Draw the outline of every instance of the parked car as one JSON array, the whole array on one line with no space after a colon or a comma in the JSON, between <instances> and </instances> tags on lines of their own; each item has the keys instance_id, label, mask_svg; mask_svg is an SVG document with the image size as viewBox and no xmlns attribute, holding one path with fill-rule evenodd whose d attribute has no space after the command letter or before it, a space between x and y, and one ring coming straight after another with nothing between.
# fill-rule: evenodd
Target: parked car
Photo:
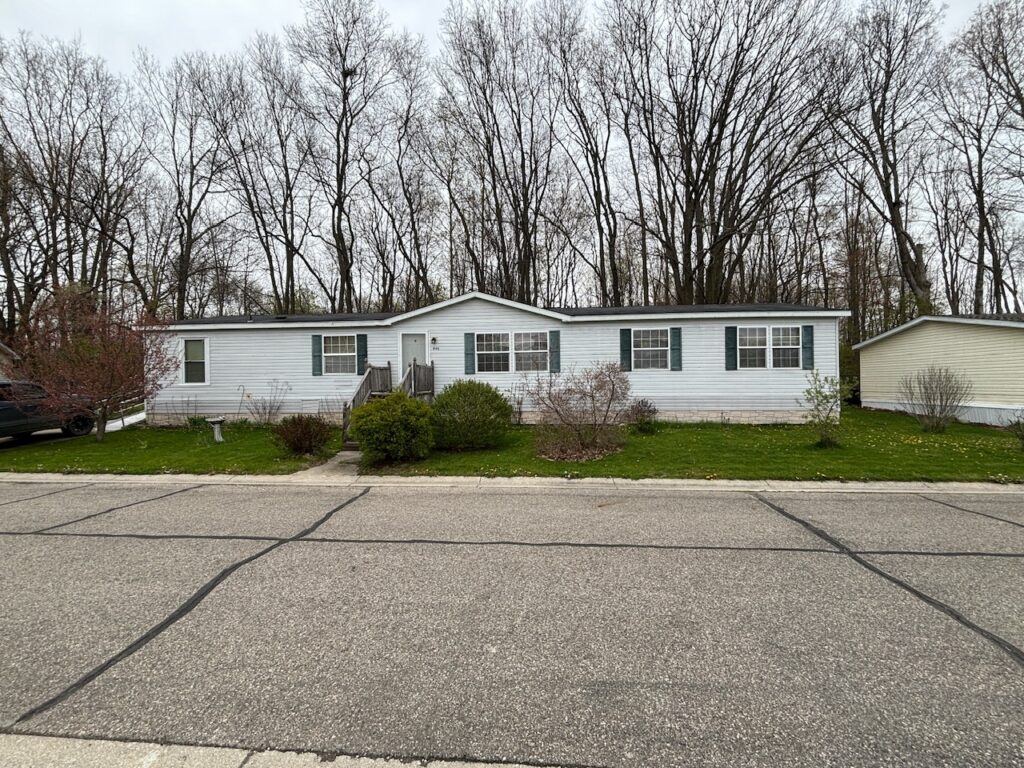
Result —
<instances>
[{"instance_id":1,"label":"parked car","mask_svg":"<svg viewBox=\"0 0 1024 768\"><path fill-rule=\"evenodd\" d=\"M94 419L85 407L79 408L70 407L61 412L56 413L44 407L48 393L40 386L31 382L0 380L0 437L13 436L24 436L38 431L59 428L66 436L81 436L89 434L95 425Z\"/></svg>"}]
</instances>

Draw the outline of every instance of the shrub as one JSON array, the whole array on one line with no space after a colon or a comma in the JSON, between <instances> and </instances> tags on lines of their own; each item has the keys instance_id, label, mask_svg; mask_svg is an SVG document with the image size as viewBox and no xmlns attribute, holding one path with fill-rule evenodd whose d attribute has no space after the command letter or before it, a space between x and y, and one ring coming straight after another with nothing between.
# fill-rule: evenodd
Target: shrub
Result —
<instances>
[{"instance_id":1,"label":"shrub","mask_svg":"<svg viewBox=\"0 0 1024 768\"><path fill-rule=\"evenodd\" d=\"M819 436L817 446L825 448L839 446L839 439L841 404L850 394L850 384L834 376L823 376L816 368L807 377L809 386L804 392L803 404L809 408L804 418Z\"/></svg>"},{"instance_id":2,"label":"shrub","mask_svg":"<svg viewBox=\"0 0 1024 768\"><path fill-rule=\"evenodd\" d=\"M509 402L499 391L489 384L477 381L461 380L448 385L434 398L432 414L435 441L438 446L453 450L481 449L498 445L506 435L512 423L513 409Z\"/></svg>"},{"instance_id":3,"label":"shrub","mask_svg":"<svg viewBox=\"0 0 1024 768\"><path fill-rule=\"evenodd\" d=\"M1021 449L1024 450L1024 410L1019 410L1014 415L1014 420L1007 425L1008 430L1019 440Z\"/></svg>"},{"instance_id":4,"label":"shrub","mask_svg":"<svg viewBox=\"0 0 1024 768\"><path fill-rule=\"evenodd\" d=\"M912 375L907 375L900 381L898 399L903 408L917 418L925 432L943 433L948 425L958 418L973 394L973 388L967 377L948 368L936 366L931 366Z\"/></svg>"},{"instance_id":5,"label":"shrub","mask_svg":"<svg viewBox=\"0 0 1024 768\"><path fill-rule=\"evenodd\" d=\"M656 429L656 419L659 409L648 399L637 399L630 405L626 413L626 421L635 433L645 435L655 434Z\"/></svg>"},{"instance_id":6,"label":"shrub","mask_svg":"<svg viewBox=\"0 0 1024 768\"><path fill-rule=\"evenodd\" d=\"M275 380L269 383L270 390L268 396L260 396L247 392L243 396L246 408L253 422L262 425L269 425L276 421L282 408L287 394L291 389L290 385L286 382L280 382Z\"/></svg>"},{"instance_id":7,"label":"shrub","mask_svg":"<svg viewBox=\"0 0 1024 768\"><path fill-rule=\"evenodd\" d=\"M421 401L411 398L405 392L398 390L379 400L373 400L355 409L351 417L350 435L359 444L365 458L372 463L423 458L429 453L433 443L433 433L430 407Z\"/></svg>"},{"instance_id":8,"label":"shrub","mask_svg":"<svg viewBox=\"0 0 1024 768\"><path fill-rule=\"evenodd\" d=\"M541 424L537 436L537 447L539 454L548 458L575 461L597 458L618 449L623 442L622 425L626 423L630 399L630 384L627 376L618 364L603 364L577 372L537 379L529 384L527 394L537 409Z\"/></svg>"},{"instance_id":9,"label":"shrub","mask_svg":"<svg viewBox=\"0 0 1024 768\"><path fill-rule=\"evenodd\" d=\"M275 441L278 445L296 455L316 455L322 453L331 438L335 428L320 416L314 415L295 415L283 419L277 424L272 427L272 434Z\"/></svg>"}]
</instances>

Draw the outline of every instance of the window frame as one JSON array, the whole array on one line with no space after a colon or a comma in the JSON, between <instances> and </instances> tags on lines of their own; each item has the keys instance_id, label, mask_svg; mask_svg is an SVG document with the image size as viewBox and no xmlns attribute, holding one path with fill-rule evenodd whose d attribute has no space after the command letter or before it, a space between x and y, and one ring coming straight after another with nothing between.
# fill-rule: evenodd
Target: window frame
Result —
<instances>
[{"instance_id":1,"label":"window frame","mask_svg":"<svg viewBox=\"0 0 1024 768\"><path fill-rule=\"evenodd\" d=\"M771 326L765 325L751 325L747 326L737 326L737 370L771 370L771 348L770 344L771 332ZM742 351L746 349L761 349L765 351L765 365L761 366L756 366L744 365L742 359ZM763 330L765 335L765 343L762 345L741 344L741 332L745 330L752 330L756 331Z\"/></svg>"},{"instance_id":2,"label":"window frame","mask_svg":"<svg viewBox=\"0 0 1024 768\"><path fill-rule=\"evenodd\" d=\"M533 373L550 373L550 331L545 330L543 331L514 331L511 333L512 343L512 368L510 372ZM516 355L521 354L535 354L543 352L544 358L544 364L543 368L533 368L525 369L519 367ZM517 349L517 342L516 337L522 335L538 335L543 337L544 349L527 349L521 350Z\"/></svg>"},{"instance_id":3,"label":"window frame","mask_svg":"<svg viewBox=\"0 0 1024 768\"><path fill-rule=\"evenodd\" d=\"M737 326L736 352L737 370L765 370L798 371L803 369L803 329L801 325L783 324L770 324L768 325L757 325ZM742 361L741 349L765 349L765 366L743 366ZM740 340L740 330L759 330L765 330L765 346L741 345ZM797 349L797 364L793 366L775 366L774 361L774 349ZM797 345L786 345L777 347L774 343L774 333L775 329L797 329Z\"/></svg>"},{"instance_id":4,"label":"window frame","mask_svg":"<svg viewBox=\"0 0 1024 768\"><path fill-rule=\"evenodd\" d=\"M358 375L358 334L352 333L321 334L321 373L325 376L354 376ZM337 352L327 353L327 339L340 338L351 338L353 351L351 353L345 352L341 353ZM350 357L354 363L351 371L328 371L328 358L345 358Z\"/></svg>"},{"instance_id":5,"label":"window frame","mask_svg":"<svg viewBox=\"0 0 1024 768\"><path fill-rule=\"evenodd\" d=\"M522 329L518 330L493 330L473 332L474 344L474 375L504 375L517 373L528 374L551 374L551 328L541 330ZM522 369L517 364L516 334L538 334L544 337L545 350L519 350L519 354L529 354L543 351L545 358L545 364L543 369ZM485 351L481 352L479 346L480 341L479 336L506 336L508 340L508 350L504 352ZM500 371L486 370L481 370L479 356L483 355L506 355L508 360L508 369Z\"/></svg>"},{"instance_id":6,"label":"window frame","mask_svg":"<svg viewBox=\"0 0 1024 768\"><path fill-rule=\"evenodd\" d=\"M507 374L515 372L513 346L514 332L506 331L483 331L474 333L474 356L475 370L477 375ZM506 370L481 370L480 355L498 356L503 354L505 355L508 366ZM505 351L480 350L480 336L503 336L507 338Z\"/></svg>"},{"instance_id":7,"label":"window frame","mask_svg":"<svg viewBox=\"0 0 1024 768\"><path fill-rule=\"evenodd\" d=\"M659 327L649 328L631 328L630 339L630 354L631 372L648 372L671 371L671 327ZM636 334L644 331L660 331L665 333L665 347L636 347ZM665 366L653 366L637 367L637 351L661 351L665 351Z\"/></svg>"},{"instance_id":8,"label":"window frame","mask_svg":"<svg viewBox=\"0 0 1024 768\"><path fill-rule=\"evenodd\" d=\"M210 350L209 337L201 337L191 336L181 338L181 367L180 384L183 386L195 387L196 386L208 386L210 383ZM187 364L190 362L199 362L187 360L187 343L197 341L203 343L203 366L204 380L200 382L191 382L186 380L187 374Z\"/></svg>"},{"instance_id":9,"label":"window frame","mask_svg":"<svg viewBox=\"0 0 1024 768\"><path fill-rule=\"evenodd\" d=\"M770 328L769 348L771 352L770 359L770 366L772 369L785 370L802 370L803 364L802 352L803 330L801 325L775 325ZM797 361L795 366L775 366L775 349L796 349L797 353ZM795 329L797 333L795 345L784 345L776 346L774 338L774 331L783 329L790 330Z\"/></svg>"}]
</instances>

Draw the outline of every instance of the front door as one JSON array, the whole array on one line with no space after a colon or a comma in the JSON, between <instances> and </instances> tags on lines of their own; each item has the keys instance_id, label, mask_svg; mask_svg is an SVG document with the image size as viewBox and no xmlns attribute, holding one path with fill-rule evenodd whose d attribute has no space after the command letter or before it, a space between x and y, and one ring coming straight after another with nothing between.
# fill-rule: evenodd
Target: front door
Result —
<instances>
[{"instance_id":1,"label":"front door","mask_svg":"<svg viewBox=\"0 0 1024 768\"><path fill-rule=\"evenodd\" d=\"M421 364L426 364L427 360L426 347L426 334L419 333L413 334L407 334L401 335L402 355L402 371L406 370L412 363L414 359Z\"/></svg>"}]
</instances>

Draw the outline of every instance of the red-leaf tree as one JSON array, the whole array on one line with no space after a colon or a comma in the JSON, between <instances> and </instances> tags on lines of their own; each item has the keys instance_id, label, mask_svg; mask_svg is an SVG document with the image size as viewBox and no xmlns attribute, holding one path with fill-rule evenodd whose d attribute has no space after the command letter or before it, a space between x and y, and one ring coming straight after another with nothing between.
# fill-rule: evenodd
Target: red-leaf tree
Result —
<instances>
[{"instance_id":1,"label":"red-leaf tree","mask_svg":"<svg viewBox=\"0 0 1024 768\"><path fill-rule=\"evenodd\" d=\"M22 360L17 366L15 376L37 383L46 390L47 396L41 405L45 410L60 414L87 411L95 418L97 440L103 440L109 418L126 407L152 397L178 366L178 360L159 336L148 337L143 329L159 329L160 322L125 309L121 310L98 306L90 293L74 288L65 288L56 293L36 314L23 348Z\"/></svg>"}]
</instances>

